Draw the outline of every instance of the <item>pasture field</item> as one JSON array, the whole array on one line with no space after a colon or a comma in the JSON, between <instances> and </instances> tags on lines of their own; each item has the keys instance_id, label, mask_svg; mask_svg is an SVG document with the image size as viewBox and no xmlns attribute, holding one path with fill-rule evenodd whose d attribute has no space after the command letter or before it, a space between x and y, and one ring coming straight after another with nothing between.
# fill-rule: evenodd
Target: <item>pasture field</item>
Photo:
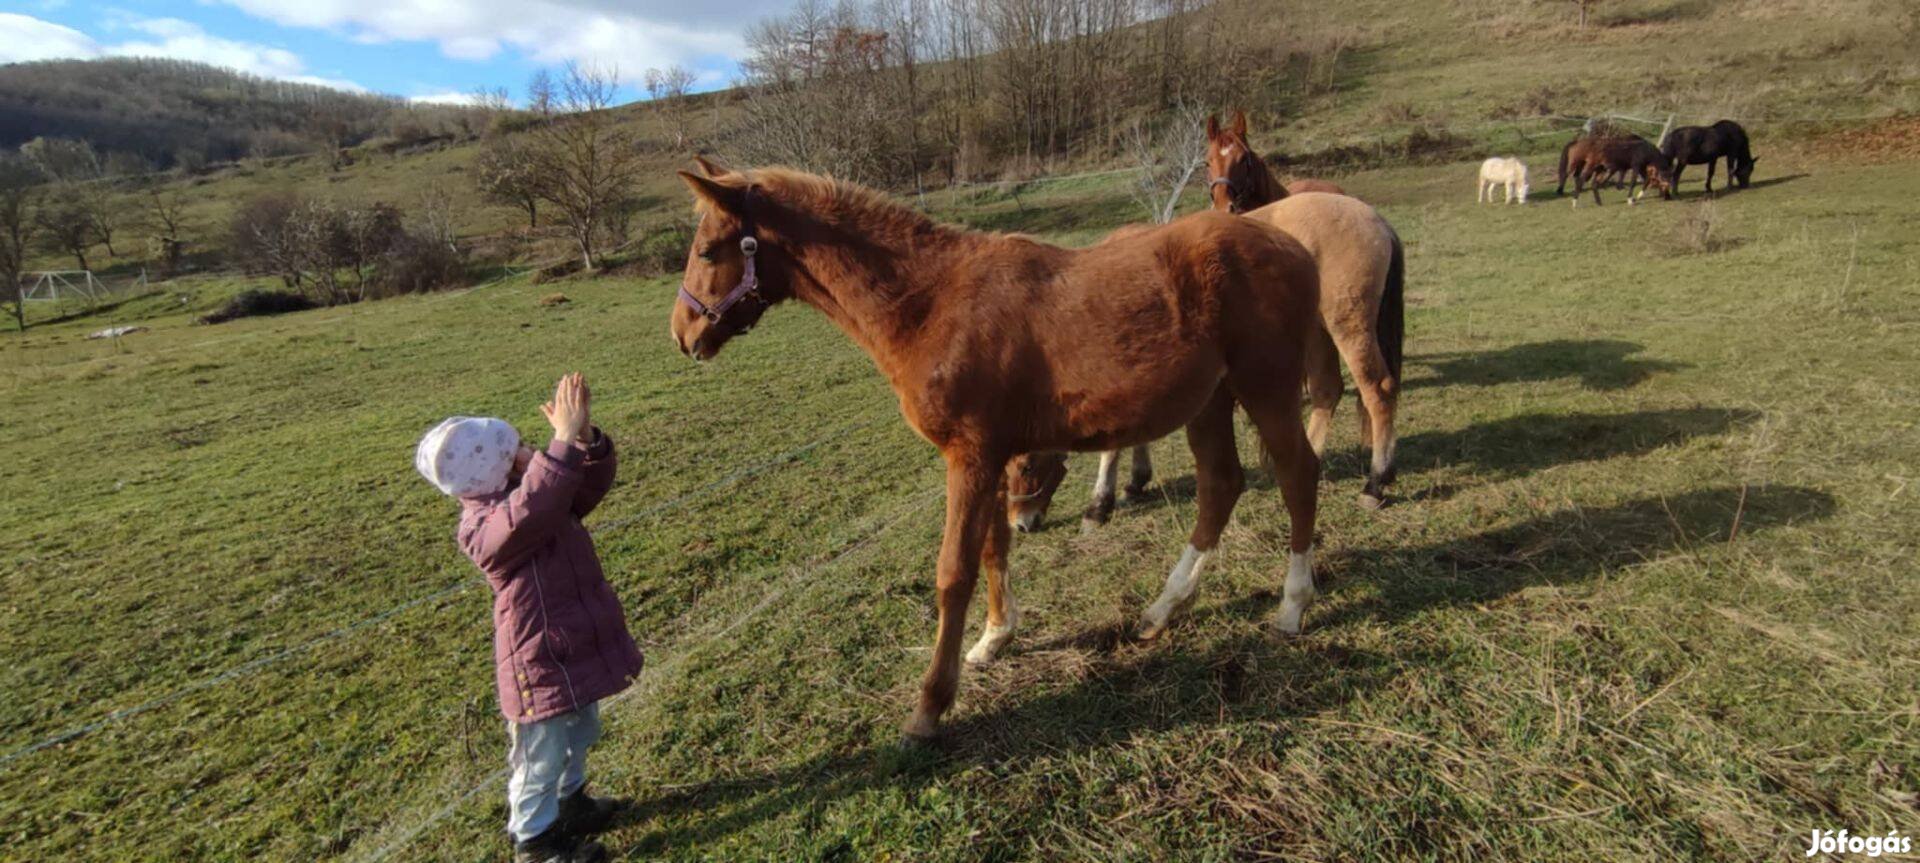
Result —
<instances>
[{"instance_id":1,"label":"pasture field","mask_svg":"<svg viewBox=\"0 0 1920 863\"><path fill-rule=\"evenodd\" d=\"M1341 178L1393 221L1409 246L1410 335L1396 505L1362 511L1351 394L1342 407L1322 490L1320 598L1300 639L1272 638L1286 528L1278 493L1255 477L1188 620L1151 645L1125 637L1176 557L1192 518L1190 460L1178 435L1157 445L1153 491L1090 536L1076 528L1091 461L1078 457L1045 533L1016 538L1012 570L1024 627L1000 663L970 671L938 752L895 746L929 650L941 470L864 356L811 310L783 308L709 365L686 362L665 337L671 280L499 281L473 290L203 327L160 299L115 309L153 328L113 344L80 340L104 317L76 318L0 339L0 789L0 858L98 860L502 860L502 726L492 699L487 590L450 541L454 510L411 471L417 435L447 413L499 413L531 435L553 378L579 368L594 382L596 419L619 442L622 476L590 524L650 664L635 692L610 707L592 781L638 802L606 842L623 860L1800 860L1812 830L1920 834L1920 585L1913 579L1920 492L1920 239L1911 226L1920 165L1836 162L1766 147L1755 188L1702 205L1691 182L1678 202L1574 209L1542 187L1527 208L1472 204L1474 164L1384 170ZM984 198L949 216L1083 242L1131 216L1118 187L1079 182L1013 204Z\"/></svg>"}]
</instances>

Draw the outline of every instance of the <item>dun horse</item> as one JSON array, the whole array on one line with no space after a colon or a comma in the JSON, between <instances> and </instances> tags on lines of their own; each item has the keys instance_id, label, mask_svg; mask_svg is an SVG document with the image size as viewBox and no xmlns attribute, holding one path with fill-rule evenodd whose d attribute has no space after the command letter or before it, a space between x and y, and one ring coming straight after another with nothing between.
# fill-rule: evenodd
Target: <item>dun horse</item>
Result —
<instances>
[{"instance_id":1,"label":"dun horse","mask_svg":"<svg viewBox=\"0 0 1920 863\"><path fill-rule=\"evenodd\" d=\"M1312 548L1319 466L1299 422L1302 349L1313 325L1318 278L1307 250L1286 234L1251 219L1205 212L1082 250L1067 250L1017 236L979 233L942 225L853 184L786 170L723 171L703 162L707 177L681 172L701 213L669 330L682 353L710 360L775 304L792 299L817 309L867 352L894 388L906 422L941 451L947 464L945 530L938 561L936 646L905 734L922 740L934 735L957 690L966 613L983 562L988 582L987 630L968 658L990 660L1010 636L1016 619L1006 568L1011 532L1004 516L1004 467L1014 454L1042 450L1104 450L1148 442L1185 425L1197 467L1198 516L1188 545L1146 618L1151 625L1187 602L1243 487L1231 417L1235 402L1246 408L1275 467L1291 520L1290 559L1276 625L1293 633L1313 595Z\"/></svg>"},{"instance_id":2,"label":"dun horse","mask_svg":"<svg viewBox=\"0 0 1920 863\"><path fill-rule=\"evenodd\" d=\"M1361 500L1369 509L1381 506L1394 473L1395 426L1404 330L1404 252L1392 228L1369 206L1355 198L1318 193L1288 194L1247 144L1245 114L1237 113L1231 127L1223 130L1213 117L1207 126L1209 186L1214 209L1237 213L1278 228L1301 242L1314 257L1321 289L1316 324L1306 344L1306 365L1313 406L1307 434L1316 456L1323 454L1333 412L1344 391L1338 367L1343 358L1361 395L1360 434L1363 444L1372 446L1373 460ZM1063 455L1038 453L1016 459L1009 471L1009 519L1024 530L1033 529L1042 520L1065 467ZM1118 453L1103 454L1083 526L1103 523L1113 506L1112 489ZM1135 455L1135 484L1141 483L1142 447Z\"/></svg>"},{"instance_id":3,"label":"dun horse","mask_svg":"<svg viewBox=\"0 0 1920 863\"><path fill-rule=\"evenodd\" d=\"M1673 185L1677 190L1681 175L1687 165L1704 163L1707 167L1705 190L1711 195L1716 162L1725 158L1729 184L1737 183L1742 189L1748 186L1756 159L1751 154L1749 140L1745 131L1739 124L1729 120L1721 120L1710 126L1686 126L1672 129L1662 146L1661 151L1672 163Z\"/></svg>"}]
</instances>

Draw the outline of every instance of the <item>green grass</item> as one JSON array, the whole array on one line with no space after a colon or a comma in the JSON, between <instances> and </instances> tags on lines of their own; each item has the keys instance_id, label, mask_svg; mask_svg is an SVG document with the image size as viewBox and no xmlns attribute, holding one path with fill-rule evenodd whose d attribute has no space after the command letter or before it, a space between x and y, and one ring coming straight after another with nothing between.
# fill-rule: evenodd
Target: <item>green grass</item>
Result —
<instances>
[{"instance_id":1,"label":"green grass","mask_svg":"<svg viewBox=\"0 0 1920 863\"><path fill-rule=\"evenodd\" d=\"M1694 201L1574 209L1543 191L1528 208L1472 205L1471 164L1366 172L1342 181L1382 207L1408 243L1411 329L1397 505L1372 515L1355 504L1362 462L1344 403L1322 493L1320 600L1296 641L1270 637L1286 531L1278 495L1261 479L1244 499L1190 619L1153 645L1122 637L1170 567L1193 517L1191 463L1178 436L1158 444L1156 492L1089 537L1073 528L1089 465L1078 459L1047 532L1016 541L1013 563L1024 628L1001 664L968 673L942 750L904 753L893 745L928 654L941 470L865 357L812 311L782 308L713 364L687 363L664 337L671 281L522 282L204 327L158 300L114 310L153 328L110 345L78 338L108 317L83 317L0 338L0 636L10 660L0 672L0 755L128 708L159 704L0 766L0 838L10 859L364 860L502 860L501 724L492 700L486 591L450 541L454 508L410 471L413 440L450 412L503 414L531 434L552 378L577 367L595 381L597 419L621 445L621 479L596 518L600 551L651 663L638 692L610 708L594 781L639 803L607 842L626 859L1783 859L1814 829L1914 833L1918 589L1913 584L1919 243L1909 225L1920 166L1818 162L1776 147L1752 189L1716 203L1723 251L1687 254L1673 243ZM1089 183L957 203L952 218L1084 241L1133 216L1116 185ZM573 301L549 310L534 301L555 289Z\"/></svg>"}]
</instances>

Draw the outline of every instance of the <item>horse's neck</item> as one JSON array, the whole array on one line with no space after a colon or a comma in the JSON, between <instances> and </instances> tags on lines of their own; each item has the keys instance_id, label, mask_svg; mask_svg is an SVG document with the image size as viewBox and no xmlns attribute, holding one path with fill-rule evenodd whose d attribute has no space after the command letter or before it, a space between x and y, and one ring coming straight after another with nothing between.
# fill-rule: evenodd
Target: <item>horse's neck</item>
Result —
<instances>
[{"instance_id":1,"label":"horse's neck","mask_svg":"<svg viewBox=\"0 0 1920 863\"><path fill-rule=\"evenodd\" d=\"M1247 206L1249 211L1281 199L1288 195L1284 187L1263 160L1253 156L1252 161L1253 188L1250 193L1250 200Z\"/></svg>"},{"instance_id":2,"label":"horse's neck","mask_svg":"<svg viewBox=\"0 0 1920 863\"><path fill-rule=\"evenodd\" d=\"M795 280L795 298L821 311L871 356L891 379L901 370L938 295L938 284L948 271L955 252L971 238L945 228L914 232L912 237L852 236L844 229L816 222L789 251L805 278Z\"/></svg>"}]
</instances>

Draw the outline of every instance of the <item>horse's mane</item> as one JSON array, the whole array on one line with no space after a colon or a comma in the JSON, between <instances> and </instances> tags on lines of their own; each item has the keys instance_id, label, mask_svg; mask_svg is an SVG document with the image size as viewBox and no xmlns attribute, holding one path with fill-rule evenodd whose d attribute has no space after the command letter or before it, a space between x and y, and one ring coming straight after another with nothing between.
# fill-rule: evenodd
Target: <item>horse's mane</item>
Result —
<instances>
[{"instance_id":1,"label":"horse's mane","mask_svg":"<svg viewBox=\"0 0 1920 863\"><path fill-rule=\"evenodd\" d=\"M736 188L755 186L765 189L770 196L834 226L856 227L866 234L904 239L917 236L970 234L964 229L940 224L924 214L894 201L883 193L853 182L783 167L769 167L733 172L717 181Z\"/></svg>"}]
</instances>

